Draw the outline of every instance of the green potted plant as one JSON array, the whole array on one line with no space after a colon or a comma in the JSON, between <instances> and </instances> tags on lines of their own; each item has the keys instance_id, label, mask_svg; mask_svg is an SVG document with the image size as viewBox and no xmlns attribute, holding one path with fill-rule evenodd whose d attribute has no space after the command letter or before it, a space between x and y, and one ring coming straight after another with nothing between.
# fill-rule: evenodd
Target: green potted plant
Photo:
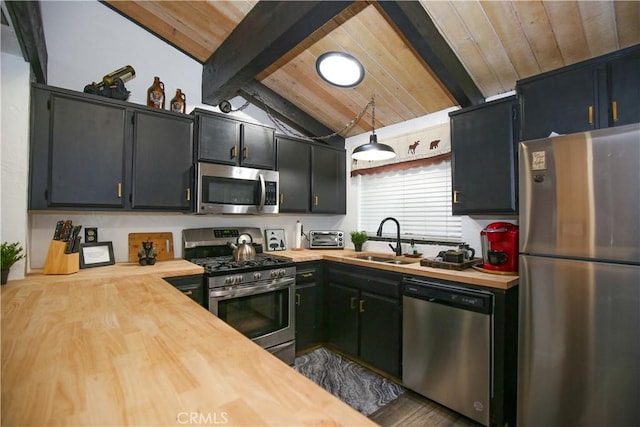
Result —
<instances>
[{"instance_id":1,"label":"green potted plant","mask_svg":"<svg viewBox=\"0 0 640 427\"><path fill-rule=\"evenodd\" d=\"M21 245L17 242L12 243L4 242L1 245L1 250L0 254L1 258L1 283L2 285L6 284L8 278L10 267L15 263L25 257L22 253L23 249Z\"/></svg>"},{"instance_id":2,"label":"green potted plant","mask_svg":"<svg viewBox=\"0 0 640 427\"><path fill-rule=\"evenodd\" d=\"M365 231L351 231L350 236L351 234L351 240L354 245L356 251L360 252L362 249L363 244L367 241L368 237Z\"/></svg>"}]
</instances>

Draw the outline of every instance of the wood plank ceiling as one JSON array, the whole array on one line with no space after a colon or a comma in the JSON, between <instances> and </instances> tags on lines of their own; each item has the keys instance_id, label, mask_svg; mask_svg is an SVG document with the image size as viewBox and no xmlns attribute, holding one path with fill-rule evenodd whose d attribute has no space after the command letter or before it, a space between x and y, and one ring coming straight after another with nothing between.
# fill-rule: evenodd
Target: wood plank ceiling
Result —
<instances>
[{"instance_id":1,"label":"wood plank ceiling","mask_svg":"<svg viewBox=\"0 0 640 427\"><path fill-rule=\"evenodd\" d=\"M421 1L417 2L391 2L359 1L352 4L292 48L255 74L240 93L250 93L258 85L297 111L322 124L327 131L338 131L355 118L375 94L376 127L388 126L454 106L476 104L484 98L513 90L517 80L640 43L640 1ZM106 0L106 4L204 64L224 48L224 42L254 9L258 1L122 1ZM360 86L348 89L334 87L326 83L315 73L315 59L326 51L345 51L359 59L367 72ZM371 131L371 115L369 111L351 130L341 132L343 138ZM437 30L436 37L427 36L429 25ZM249 41L261 34L243 34ZM318 131L311 131L299 129L309 135L319 135ZM407 28L406 20L413 21L412 28ZM277 102L269 106L277 113ZM432 61L433 56L446 64ZM399 15L394 12L394 7L401 9ZM434 38L442 38L439 46Z\"/></svg>"}]
</instances>

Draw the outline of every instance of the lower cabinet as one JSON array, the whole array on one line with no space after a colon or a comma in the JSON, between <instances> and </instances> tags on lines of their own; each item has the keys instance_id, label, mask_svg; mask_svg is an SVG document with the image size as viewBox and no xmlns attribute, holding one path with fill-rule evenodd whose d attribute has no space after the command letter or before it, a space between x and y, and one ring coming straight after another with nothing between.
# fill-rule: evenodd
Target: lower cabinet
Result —
<instances>
[{"instance_id":1,"label":"lower cabinet","mask_svg":"<svg viewBox=\"0 0 640 427\"><path fill-rule=\"evenodd\" d=\"M401 313L400 285L401 279L400 274L389 273L379 270L352 266L348 267L330 263L326 270L326 289L327 343L335 348L395 377L401 378Z\"/></svg>"},{"instance_id":2,"label":"lower cabinet","mask_svg":"<svg viewBox=\"0 0 640 427\"><path fill-rule=\"evenodd\" d=\"M296 312L295 316L296 332L295 336L296 342L296 352L312 347L319 344L323 341L322 314L322 269L320 263L310 262L297 264L295 294L295 308Z\"/></svg>"},{"instance_id":3,"label":"lower cabinet","mask_svg":"<svg viewBox=\"0 0 640 427\"><path fill-rule=\"evenodd\" d=\"M183 293L205 308L208 308L208 301L205 297L204 286L204 277L201 275L192 275L163 278L163 279L175 287Z\"/></svg>"}]
</instances>

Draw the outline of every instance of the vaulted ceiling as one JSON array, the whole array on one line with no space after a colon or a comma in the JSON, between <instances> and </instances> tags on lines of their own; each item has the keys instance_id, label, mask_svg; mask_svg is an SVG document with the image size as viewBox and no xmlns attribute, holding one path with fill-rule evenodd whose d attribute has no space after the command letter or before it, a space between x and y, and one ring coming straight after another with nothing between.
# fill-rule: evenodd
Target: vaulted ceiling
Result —
<instances>
[{"instance_id":1,"label":"vaulted ceiling","mask_svg":"<svg viewBox=\"0 0 640 427\"><path fill-rule=\"evenodd\" d=\"M513 90L517 80L640 43L640 2L636 1L355 1L108 1L104 3L203 64L203 102L212 105L240 94L305 134L316 137L338 131L344 137L371 131L371 110L349 130L343 130L375 95L376 127L391 125L457 105L468 106L483 102L484 98ZM323 81L315 72L315 59L326 51L345 51L359 59L366 70L365 78L357 87L349 89L334 87Z\"/></svg>"}]
</instances>

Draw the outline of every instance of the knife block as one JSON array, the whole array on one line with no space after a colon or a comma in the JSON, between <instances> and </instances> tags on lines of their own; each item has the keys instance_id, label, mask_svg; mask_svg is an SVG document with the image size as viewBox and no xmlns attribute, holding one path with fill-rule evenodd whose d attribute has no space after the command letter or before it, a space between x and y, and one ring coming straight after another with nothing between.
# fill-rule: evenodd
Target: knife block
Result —
<instances>
[{"instance_id":1,"label":"knife block","mask_svg":"<svg viewBox=\"0 0 640 427\"><path fill-rule=\"evenodd\" d=\"M44 268L44 274L71 274L79 271L79 253L65 254L66 242L56 240L52 240L50 244Z\"/></svg>"}]
</instances>

